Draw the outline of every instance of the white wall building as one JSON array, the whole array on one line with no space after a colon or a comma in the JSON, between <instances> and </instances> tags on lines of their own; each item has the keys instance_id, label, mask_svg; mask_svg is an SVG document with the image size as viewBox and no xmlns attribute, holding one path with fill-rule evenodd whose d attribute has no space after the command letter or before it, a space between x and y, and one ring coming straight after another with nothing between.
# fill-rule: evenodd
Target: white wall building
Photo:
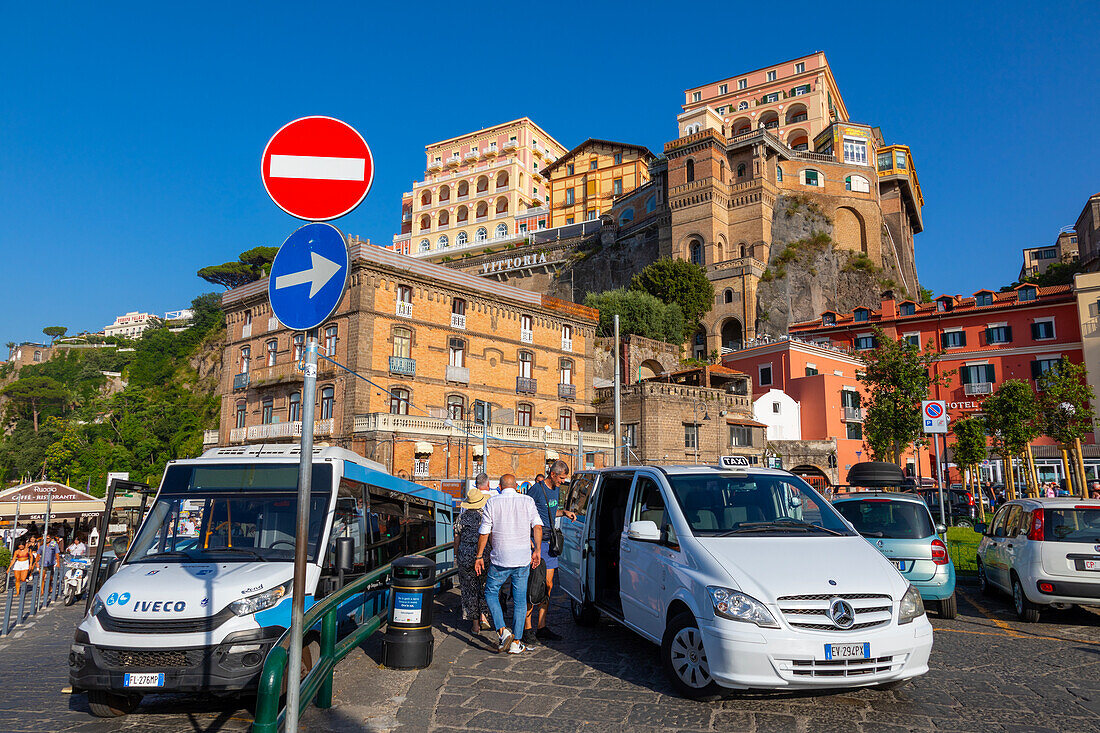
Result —
<instances>
[{"instance_id":1,"label":"white wall building","mask_svg":"<svg viewBox=\"0 0 1100 733\"><path fill-rule=\"evenodd\" d=\"M754 420L767 425L766 436L769 441L784 440L801 440L801 433L800 404L780 389L771 389L754 401Z\"/></svg>"},{"instance_id":2,"label":"white wall building","mask_svg":"<svg viewBox=\"0 0 1100 733\"><path fill-rule=\"evenodd\" d=\"M137 338L152 325L156 316L148 313L130 312L115 318L115 322L105 327L104 336L119 336L129 338Z\"/></svg>"}]
</instances>

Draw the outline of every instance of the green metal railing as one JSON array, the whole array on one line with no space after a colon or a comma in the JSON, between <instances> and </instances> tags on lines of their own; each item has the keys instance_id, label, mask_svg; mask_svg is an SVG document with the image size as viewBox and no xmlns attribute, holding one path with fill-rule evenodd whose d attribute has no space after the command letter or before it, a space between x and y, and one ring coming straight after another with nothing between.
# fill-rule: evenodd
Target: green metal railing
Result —
<instances>
[{"instance_id":1,"label":"green metal railing","mask_svg":"<svg viewBox=\"0 0 1100 733\"><path fill-rule=\"evenodd\" d=\"M334 669L339 662L382 627L388 617L388 604L342 640L337 641L338 615L349 610L340 608L357 595L362 595L361 607L367 605L384 586L378 584L391 573L391 565L387 564L370 572L324 598L305 612L302 628L307 635L320 624L319 655L308 674L300 682L299 717L311 702L324 709L331 708ZM286 710L280 706L287 669L291 633L289 628L269 651L262 669L257 694L255 719L252 728L253 733L277 733L285 726ZM414 554L432 557L454 549L453 543L447 542ZM456 574L456 569L452 568L436 575L436 580L441 581Z\"/></svg>"}]
</instances>

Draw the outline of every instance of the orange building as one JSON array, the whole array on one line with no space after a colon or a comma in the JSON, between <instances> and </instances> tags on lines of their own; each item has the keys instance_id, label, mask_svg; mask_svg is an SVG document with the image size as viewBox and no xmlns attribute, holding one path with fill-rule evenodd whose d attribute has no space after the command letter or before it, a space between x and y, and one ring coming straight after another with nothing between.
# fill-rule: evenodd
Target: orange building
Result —
<instances>
[{"instance_id":1,"label":"orange building","mask_svg":"<svg viewBox=\"0 0 1100 733\"><path fill-rule=\"evenodd\" d=\"M550 182L550 208L548 226L557 227L595 219L610 208L615 199L638 188L649 181L649 164L655 157L645 146L589 138L543 169L542 174Z\"/></svg>"}]
</instances>

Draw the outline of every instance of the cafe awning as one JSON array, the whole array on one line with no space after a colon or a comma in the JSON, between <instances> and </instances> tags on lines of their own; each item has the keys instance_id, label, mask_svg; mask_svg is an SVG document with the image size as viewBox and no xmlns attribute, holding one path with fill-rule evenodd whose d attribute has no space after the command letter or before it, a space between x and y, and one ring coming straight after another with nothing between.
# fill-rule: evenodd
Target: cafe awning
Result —
<instances>
[{"instance_id":1,"label":"cafe awning","mask_svg":"<svg viewBox=\"0 0 1100 733\"><path fill-rule=\"evenodd\" d=\"M425 441L418 441L415 445L414 452L418 455L431 455L434 450L432 444Z\"/></svg>"},{"instance_id":2,"label":"cafe awning","mask_svg":"<svg viewBox=\"0 0 1100 733\"><path fill-rule=\"evenodd\" d=\"M44 520L48 504L50 511L50 520L76 519L97 517L105 511L105 501L60 483L45 481L26 483L0 492L0 521L9 522L14 519L18 507L20 523L33 521L40 522Z\"/></svg>"},{"instance_id":3,"label":"cafe awning","mask_svg":"<svg viewBox=\"0 0 1100 733\"><path fill-rule=\"evenodd\" d=\"M546 460L556 460L559 458L559 454L553 450L547 449L545 452L545 456Z\"/></svg>"}]
</instances>

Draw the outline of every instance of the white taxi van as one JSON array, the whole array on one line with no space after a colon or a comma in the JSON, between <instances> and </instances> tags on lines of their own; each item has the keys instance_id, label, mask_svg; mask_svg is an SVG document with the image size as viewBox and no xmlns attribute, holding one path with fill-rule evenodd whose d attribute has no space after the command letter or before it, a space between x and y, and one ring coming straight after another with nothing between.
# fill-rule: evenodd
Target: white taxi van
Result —
<instances>
[{"instance_id":1,"label":"white taxi van","mask_svg":"<svg viewBox=\"0 0 1100 733\"><path fill-rule=\"evenodd\" d=\"M557 577L559 585L570 598L575 622L593 625L603 613L660 646L660 656L671 681L682 694L698 699L714 699L731 690L810 689L897 685L927 672L933 636L919 593L812 487L789 472L736 465L736 457L724 460L735 467L681 466L612 468L575 473L563 501L577 519L559 518L564 541Z\"/></svg>"}]
</instances>

